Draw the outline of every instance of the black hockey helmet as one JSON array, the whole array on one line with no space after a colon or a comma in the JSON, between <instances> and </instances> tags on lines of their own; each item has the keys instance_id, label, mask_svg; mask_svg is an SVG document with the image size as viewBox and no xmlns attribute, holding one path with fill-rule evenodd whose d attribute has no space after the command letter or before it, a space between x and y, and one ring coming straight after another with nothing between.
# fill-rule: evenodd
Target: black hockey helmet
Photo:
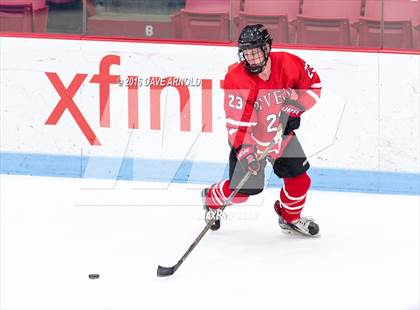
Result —
<instances>
[{"instance_id":1,"label":"black hockey helmet","mask_svg":"<svg viewBox=\"0 0 420 310\"><path fill-rule=\"evenodd\" d=\"M269 57L270 52L272 43L272 38L265 26L261 24L256 24L254 25L248 25L243 28L239 36L238 43L238 52L239 60L244 63L247 70L252 73L256 74L261 73L264 69ZM257 65L253 64L254 65L249 64L244 55L244 50L252 49L255 48L259 48L263 51L264 55L264 60L262 63Z\"/></svg>"}]
</instances>

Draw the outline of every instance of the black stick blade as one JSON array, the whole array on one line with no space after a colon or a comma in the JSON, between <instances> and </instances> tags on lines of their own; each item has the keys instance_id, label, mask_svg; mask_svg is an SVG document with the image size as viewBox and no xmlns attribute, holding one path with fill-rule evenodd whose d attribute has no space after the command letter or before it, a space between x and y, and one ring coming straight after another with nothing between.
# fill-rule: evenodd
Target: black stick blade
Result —
<instances>
[{"instance_id":1,"label":"black stick blade","mask_svg":"<svg viewBox=\"0 0 420 310\"><path fill-rule=\"evenodd\" d=\"M176 270L176 265L172 267L164 267L159 265L157 271L157 276L160 277L166 277L170 276L174 274Z\"/></svg>"}]
</instances>

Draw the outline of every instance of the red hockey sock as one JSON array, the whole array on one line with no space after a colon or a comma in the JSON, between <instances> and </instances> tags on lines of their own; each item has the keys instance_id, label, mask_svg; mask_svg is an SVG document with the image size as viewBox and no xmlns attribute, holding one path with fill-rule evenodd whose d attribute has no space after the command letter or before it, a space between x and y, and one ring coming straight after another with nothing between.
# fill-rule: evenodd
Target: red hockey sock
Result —
<instances>
[{"instance_id":1,"label":"red hockey sock","mask_svg":"<svg viewBox=\"0 0 420 310\"><path fill-rule=\"evenodd\" d=\"M209 208L216 209L220 208L224 203L229 195L234 191L229 187L230 183L229 179L226 179L211 186L207 194L206 201ZM244 202L248 199L248 195L241 194L237 193L232 199L230 204L235 203L240 203Z\"/></svg>"},{"instance_id":2,"label":"red hockey sock","mask_svg":"<svg viewBox=\"0 0 420 310\"><path fill-rule=\"evenodd\" d=\"M276 207L276 212L287 222L289 223L295 220L299 219L306 200L306 196L311 183L311 179L306 172L296 177L290 178L284 178L284 185L280 193L280 198L281 208L279 211Z\"/></svg>"}]
</instances>

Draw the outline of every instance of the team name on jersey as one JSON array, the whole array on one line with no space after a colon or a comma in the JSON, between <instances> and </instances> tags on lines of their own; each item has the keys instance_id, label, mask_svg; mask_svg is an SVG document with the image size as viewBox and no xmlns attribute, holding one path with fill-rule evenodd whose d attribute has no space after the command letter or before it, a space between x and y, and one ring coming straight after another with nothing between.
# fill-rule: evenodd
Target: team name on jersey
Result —
<instances>
[{"instance_id":1,"label":"team name on jersey","mask_svg":"<svg viewBox=\"0 0 420 310\"><path fill-rule=\"evenodd\" d=\"M265 105L269 108L271 104L282 105L285 101L287 99L290 97L292 91L289 87L289 89L278 89L267 92L263 95L257 98L254 105L255 110L259 111L260 110L261 110L264 104Z\"/></svg>"}]
</instances>

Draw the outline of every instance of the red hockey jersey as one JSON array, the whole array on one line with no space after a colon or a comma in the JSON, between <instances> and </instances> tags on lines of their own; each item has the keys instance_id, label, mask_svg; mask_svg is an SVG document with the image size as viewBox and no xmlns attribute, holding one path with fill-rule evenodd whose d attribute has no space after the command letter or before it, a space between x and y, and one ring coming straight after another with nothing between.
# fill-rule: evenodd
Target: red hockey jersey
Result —
<instances>
[{"instance_id":1,"label":"red hockey jersey","mask_svg":"<svg viewBox=\"0 0 420 310\"><path fill-rule=\"evenodd\" d=\"M226 125L228 132L229 144L237 149L244 144L252 144L257 146L258 152L262 153L265 148L275 136L279 122L279 116L283 104L286 99L295 99L307 112L319 99L321 91L321 82L319 76L311 66L297 56L284 52L271 52L271 74L268 81L264 81L256 75L249 73L241 63L231 65L225 77L223 86L225 94L224 101L224 106L226 117ZM275 159L281 156L282 150L287 144L289 139L285 139L280 143L275 145L269 155Z\"/></svg>"}]
</instances>

